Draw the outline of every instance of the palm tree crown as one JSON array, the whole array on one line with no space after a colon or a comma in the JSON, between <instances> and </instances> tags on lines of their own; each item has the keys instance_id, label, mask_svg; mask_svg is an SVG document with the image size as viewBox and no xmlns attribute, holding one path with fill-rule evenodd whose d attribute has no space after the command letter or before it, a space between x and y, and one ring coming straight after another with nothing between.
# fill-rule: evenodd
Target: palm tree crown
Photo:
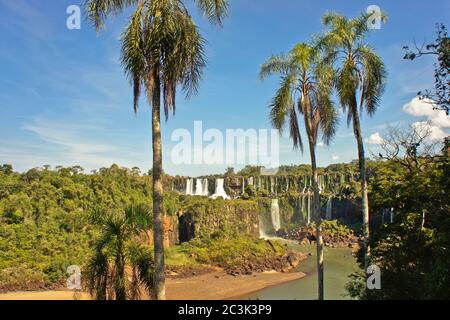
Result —
<instances>
[{"instance_id":1,"label":"palm tree crown","mask_svg":"<svg viewBox=\"0 0 450 320\"><path fill-rule=\"evenodd\" d=\"M350 19L344 16L333 13L328 13L322 17L322 23L329 28L328 32L318 41L318 47L324 50L325 54L323 63L338 65L335 70L336 76L336 85L341 105L348 116L348 124L350 124L354 115L365 108L368 115L373 115L378 107L381 97L384 91L387 74L385 66L382 60L364 40L370 30L368 24L368 15L362 15L358 18ZM356 99L359 90L359 104ZM385 14L382 18L386 19Z\"/></svg>"},{"instance_id":2,"label":"palm tree crown","mask_svg":"<svg viewBox=\"0 0 450 320\"><path fill-rule=\"evenodd\" d=\"M121 13L126 8L131 6L135 7L127 27L122 35L122 65L133 86L134 100L134 110L137 111L141 92L146 91L149 104L154 104L155 87L161 90L164 103L164 108L166 120L170 111L175 112L176 106L175 101L177 86L181 85L187 97L196 93L205 63L204 50L205 42L185 5L185 1L177 0L87 0L85 5L88 18L95 26L97 31L102 28L107 17ZM202 13L213 23L221 25L222 21L227 14L227 0L193 0Z\"/></svg>"},{"instance_id":3,"label":"palm tree crown","mask_svg":"<svg viewBox=\"0 0 450 320\"><path fill-rule=\"evenodd\" d=\"M271 57L261 66L260 79L264 79L268 76L274 74L281 74L280 86L270 104L270 119L275 128L282 132L287 120L289 124L290 136L293 142L294 148L303 149L303 145L297 117L297 112L304 115L306 120L311 123L311 133L307 133L312 139L315 147L320 129L323 142L328 144L335 133L338 117L331 98L333 76L331 68L321 65L319 52L313 47L304 43L298 43L287 55L283 54Z\"/></svg>"}]
</instances>

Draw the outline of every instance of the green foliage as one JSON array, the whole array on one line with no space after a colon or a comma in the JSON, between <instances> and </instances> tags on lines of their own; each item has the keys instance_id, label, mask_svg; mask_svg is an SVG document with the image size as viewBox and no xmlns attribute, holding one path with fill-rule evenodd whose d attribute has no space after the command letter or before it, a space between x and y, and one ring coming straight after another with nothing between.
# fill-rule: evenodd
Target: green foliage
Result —
<instances>
[{"instance_id":1,"label":"green foliage","mask_svg":"<svg viewBox=\"0 0 450 320\"><path fill-rule=\"evenodd\" d=\"M272 246L268 242L252 235L227 232L217 232L214 237L202 237L196 238L186 243L182 243L181 250L189 256L193 256L197 262L205 264L217 265L226 268L230 268L238 266L248 259L255 259L267 257L279 256L286 253L286 249L279 241L272 241Z\"/></svg>"},{"instance_id":2,"label":"green foliage","mask_svg":"<svg viewBox=\"0 0 450 320\"><path fill-rule=\"evenodd\" d=\"M97 223L103 212L120 211L133 203L145 203L151 206L151 181L149 177L142 177L130 170L113 165L109 168L103 168L93 174L83 174L80 167L65 168L59 167L55 170L32 169L22 174L12 172L8 169L0 171L0 290L10 288L28 289L62 285L67 278L66 269L69 265L83 265L92 253L94 240L98 238L100 229Z\"/></svg>"},{"instance_id":3,"label":"green foliage","mask_svg":"<svg viewBox=\"0 0 450 320\"><path fill-rule=\"evenodd\" d=\"M257 202L250 200L224 200L220 198L214 200L203 197L187 197L182 201L181 206L186 213L192 216L195 222L196 236L207 237L220 230L253 234L257 234L258 230L257 226L258 224L259 208Z\"/></svg>"},{"instance_id":4,"label":"green foliage","mask_svg":"<svg viewBox=\"0 0 450 320\"><path fill-rule=\"evenodd\" d=\"M237 175L244 177L253 176L259 176L261 173L261 168L263 168L262 166L258 166L246 165L244 168L239 171L238 171Z\"/></svg>"},{"instance_id":5,"label":"green foliage","mask_svg":"<svg viewBox=\"0 0 450 320\"><path fill-rule=\"evenodd\" d=\"M150 294L153 286L153 260L150 248L139 241L139 236L146 233L150 228L151 212L146 206L130 206L123 212L104 213L100 222L102 226L101 234L94 244L94 253L87 263L86 271L87 283L88 288L92 296L98 300L114 299L118 300L133 299L138 299L141 295L141 287L144 286ZM131 275L127 276L125 267L128 266L131 270Z\"/></svg>"},{"instance_id":6,"label":"green foliage","mask_svg":"<svg viewBox=\"0 0 450 320\"><path fill-rule=\"evenodd\" d=\"M367 290L359 285L363 280L363 274L355 275L348 286L349 293L354 297L365 299L448 299L450 295L450 251L450 206L448 194L449 184L450 162L448 152L448 139L441 155L418 160L423 162L412 171L406 169L397 163L389 162L384 166L378 168L370 186L370 197L374 218L382 208L394 208L395 215L393 224L386 224L377 229L373 229L370 243L372 261L381 268L382 290ZM362 262L362 252L359 252L359 261Z\"/></svg>"},{"instance_id":7,"label":"green foliage","mask_svg":"<svg viewBox=\"0 0 450 320\"><path fill-rule=\"evenodd\" d=\"M322 232L324 236L331 235L335 235L338 237L344 237L352 234L352 230L347 226L341 223L337 220L322 220L321 224L322 228Z\"/></svg>"}]
</instances>

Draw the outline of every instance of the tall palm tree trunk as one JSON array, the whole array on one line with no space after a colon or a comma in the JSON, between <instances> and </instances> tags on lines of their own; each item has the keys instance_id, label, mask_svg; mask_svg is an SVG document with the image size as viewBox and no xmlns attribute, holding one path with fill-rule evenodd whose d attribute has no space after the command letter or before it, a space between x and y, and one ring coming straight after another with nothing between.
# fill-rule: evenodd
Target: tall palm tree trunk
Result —
<instances>
[{"instance_id":1,"label":"tall palm tree trunk","mask_svg":"<svg viewBox=\"0 0 450 320\"><path fill-rule=\"evenodd\" d=\"M321 226L320 203L320 197L318 185L318 180L316 160L315 151L315 146L310 141L310 151L312 170L312 180L314 196L314 214L316 226L316 233L317 255L317 261L318 283L318 299L323 301L324 297L324 266L323 243L323 239L321 231Z\"/></svg>"},{"instance_id":2,"label":"tall palm tree trunk","mask_svg":"<svg viewBox=\"0 0 450 320\"><path fill-rule=\"evenodd\" d=\"M358 153L360 175L361 185L362 203L363 225L363 235L364 257L364 271L366 272L369 265L370 259L370 253L369 238L370 234L369 229L369 207L367 187L366 167L365 162L365 153L360 122L356 100L356 96L354 99L352 109L353 107L353 124L354 134L357 141Z\"/></svg>"},{"instance_id":3,"label":"tall palm tree trunk","mask_svg":"<svg viewBox=\"0 0 450 320\"><path fill-rule=\"evenodd\" d=\"M307 98L303 102L306 110L305 115L305 121L306 129L308 136L309 145L311 162L312 170L312 181L314 197L313 198L313 216L315 221L316 227L316 238L317 260L318 288L318 300L324 300L324 273L323 250L323 239L321 231L320 199L318 183L317 167L315 151L315 141L316 137L314 137L312 121L312 115L310 107L308 105Z\"/></svg>"},{"instance_id":4,"label":"tall palm tree trunk","mask_svg":"<svg viewBox=\"0 0 450 320\"><path fill-rule=\"evenodd\" d=\"M165 285L164 262L163 233L163 195L162 172L162 152L161 135L160 112L161 95L160 90L160 80L158 67L156 69L154 77L155 82L152 100L152 137L153 159L153 175L152 179L153 187L153 226L154 248L155 269L154 288L156 299L161 300L165 300Z\"/></svg>"}]
</instances>

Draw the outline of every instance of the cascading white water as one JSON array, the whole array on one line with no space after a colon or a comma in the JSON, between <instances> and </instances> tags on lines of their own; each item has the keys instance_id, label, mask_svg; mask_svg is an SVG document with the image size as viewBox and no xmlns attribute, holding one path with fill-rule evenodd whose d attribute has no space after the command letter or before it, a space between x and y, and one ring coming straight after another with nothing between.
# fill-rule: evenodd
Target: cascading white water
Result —
<instances>
[{"instance_id":1,"label":"cascading white water","mask_svg":"<svg viewBox=\"0 0 450 320\"><path fill-rule=\"evenodd\" d=\"M190 178L186 180L186 185L185 194L188 195L194 195L194 179Z\"/></svg>"},{"instance_id":2,"label":"cascading white water","mask_svg":"<svg viewBox=\"0 0 450 320\"><path fill-rule=\"evenodd\" d=\"M224 199L230 199L230 198L226 193L224 189L224 179L223 179L219 178L221 179L216 179L215 191L213 195L210 197L213 199L217 199L215 198L221 197Z\"/></svg>"},{"instance_id":3,"label":"cascading white water","mask_svg":"<svg viewBox=\"0 0 450 320\"><path fill-rule=\"evenodd\" d=\"M329 196L329 197L326 204L326 217L325 215L326 220L331 220L332 218L332 196Z\"/></svg>"},{"instance_id":4,"label":"cascading white water","mask_svg":"<svg viewBox=\"0 0 450 320\"><path fill-rule=\"evenodd\" d=\"M242 193L240 194L244 194L245 192L245 178L242 178L242 192L241 190Z\"/></svg>"},{"instance_id":5,"label":"cascading white water","mask_svg":"<svg viewBox=\"0 0 450 320\"><path fill-rule=\"evenodd\" d=\"M319 174L317 180L318 178L318 184L319 194L323 193L322 192L321 177Z\"/></svg>"},{"instance_id":6,"label":"cascading white water","mask_svg":"<svg viewBox=\"0 0 450 320\"><path fill-rule=\"evenodd\" d=\"M307 198L307 224L310 224L311 220L311 193L308 193Z\"/></svg>"},{"instance_id":7,"label":"cascading white water","mask_svg":"<svg viewBox=\"0 0 450 320\"><path fill-rule=\"evenodd\" d=\"M304 195L307 188L307 180L305 176L304 187L302 191L302 195L303 193Z\"/></svg>"},{"instance_id":8,"label":"cascading white water","mask_svg":"<svg viewBox=\"0 0 450 320\"><path fill-rule=\"evenodd\" d=\"M195 195L200 196L208 196L209 192L208 191L208 179L204 178L202 179L196 179L195 194Z\"/></svg>"},{"instance_id":9,"label":"cascading white water","mask_svg":"<svg viewBox=\"0 0 450 320\"><path fill-rule=\"evenodd\" d=\"M271 206L271 217L273 226L276 232L277 231L281 228L279 209L278 199L272 199Z\"/></svg>"}]
</instances>

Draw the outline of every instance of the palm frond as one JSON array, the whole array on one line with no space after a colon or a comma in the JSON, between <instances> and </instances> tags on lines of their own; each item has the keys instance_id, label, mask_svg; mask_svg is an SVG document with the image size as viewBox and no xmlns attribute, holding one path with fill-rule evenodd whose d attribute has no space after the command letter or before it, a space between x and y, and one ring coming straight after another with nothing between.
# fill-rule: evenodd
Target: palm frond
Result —
<instances>
[{"instance_id":1,"label":"palm frond","mask_svg":"<svg viewBox=\"0 0 450 320\"><path fill-rule=\"evenodd\" d=\"M293 103L292 94L293 87L295 82L295 78L291 75L283 76L280 82L280 86L270 104L270 119L273 126L276 129L282 134L287 117L288 116Z\"/></svg>"},{"instance_id":2,"label":"palm frond","mask_svg":"<svg viewBox=\"0 0 450 320\"><path fill-rule=\"evenodd\" d=\"M140 95L144 77L145 63L144 49L142 44L143 38L142 20L143 16L142 11L143 7L140 1L129 22L128 26L122 35L121 63L124 66L125 72L133 86L133 108L135 113L137 112Z\"/></svg>"},{"instance_id":3,"label":"palm frond","mask_svg":"<svg viewBox=\"0 0 450 320\"><path fill-rule=\"evenodd\" d=\"M351 105L355 96L356 91L359 85L359 81L356 67L353 60L345 60L345 63L340 70L337 71L336 82L336 88L340 101L341 106L346 111ZM351 115L348 120L350 121Z\"/></svg>"},{"instance_id":4,"label":"palm frond","mask_svg":"<svg viewBox=\"0 0 450 320\"><path fill-rule=\"evenodd\" d=\"M320 100L319 106L320 110L320 124L322 135L322 141L327 145L329 145L332 139L335 135L339 122L339 118L338 113L334 104L331 99L330 95L325 93L321 95Z\"/></svg>"},{"instance_id":5,"label":"palm frond","mask_svg":"<svg viewBox=\"0 0 450 320\"><path fill-rule=\"evenodd\" d=\"M294 103L292 103L289 109L289 121L290 133L290 137L292 140L294 149L300 149L303 153L303 144L301 135L297 116Z\"/></svg>"},{"instance_id":6,"label":"palm frond","mask_svg":"<svg viewBox=\"0 0 450 320\"><path fill-rule=\"evenodd\" d=\"M289 72L291 65L291 60L286 56L282 54L278 55L273 55L261 66L259 76L260 80L264 80L266 78L271 75L280 73L281 74L286 74Z\"/></svg>"},{"instance_id":7,"label":"palm frond","mask_svg":"<svg viewBox=\"0 0 450 320\"><path fill-rule=\"evenodd\" d=\"M85 273L87 281L86 281L89 292L96 300L106 300L107 298L108 277L109 271L109 265L107 255L103 251L101 247L96 249L94 254L89 261Z\"/></svg>"},{"instance_id":8,"label":"palm frond","mask_svg":"<svg viewBox=\"0 0 450 320\"><path fill-rule=\"evenodd\" d=\"M387 76L387 72L384 64L379 56L368 46L364 46L359 49L361 53L361 57L363 68L362 90L361 97L363 103L360 104L360 109L365 106L366 110L369 115L373 115L379 105L381 97L384 92Z\"/></svg>"},{"instance_id":9,"label":"palm frond","mask_svg":"<svg viewBox=\"0 0 450 320\"><path fill-rule=\"evenodd\" d=\"M138 205L132 205L127 207L124 212L125 216L126 223L131 227L131 229L137 233L144 231L150 230L152 226L152 212L150 208L145 204L140 204Z\"/></svg>"},{"instance_id":10,"label":"palm frond","mask_svg":"<svg viewBox=\"0 0 450 320\"><path fill-rule=\"evenodd\" d=\"M202 13L208 18L211 23L215 24L222 25L223 20L227 17L228 11L228 0L193 0L197 5Z\"/></svg>"},{"instance_id":11,"label":"palm frond","mask_svg":"<svg viewBox=\"0 0 450 320\"><path fill-rule=\"evenodd\" d=\"M104 25L105 20L111 15L115 15L121 12L126 8L130 6L135 5L140 0L85 0L84 4L84 8L87 18L87 20L93 24L98 32Z\"/></svg>"}]
</instances>

